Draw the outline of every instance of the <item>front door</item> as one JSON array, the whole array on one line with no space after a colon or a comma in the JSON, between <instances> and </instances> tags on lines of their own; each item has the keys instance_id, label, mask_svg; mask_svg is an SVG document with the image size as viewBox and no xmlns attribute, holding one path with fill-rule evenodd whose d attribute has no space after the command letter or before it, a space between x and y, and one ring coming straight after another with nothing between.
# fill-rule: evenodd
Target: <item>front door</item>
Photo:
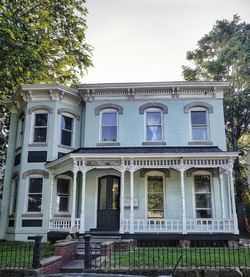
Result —
<instances>
[{"instance_id":1,"label":"front door","mask_svg":"<svg viewBox=\"0 0 250 277\"><path fill-rule=\"evenodd\" d=\"M105 176L100 178L98 184L98 200L97 229L102 230L119 230L120 212L120 178L115 176Z\"/></svg>"}]
</instances>

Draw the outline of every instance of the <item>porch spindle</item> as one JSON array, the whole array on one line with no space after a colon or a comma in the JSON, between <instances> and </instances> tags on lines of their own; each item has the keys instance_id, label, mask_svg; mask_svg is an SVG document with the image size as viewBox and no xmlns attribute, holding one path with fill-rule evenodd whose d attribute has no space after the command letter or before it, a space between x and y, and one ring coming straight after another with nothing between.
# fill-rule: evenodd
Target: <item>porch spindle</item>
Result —
<instances>
[{"instance_id":1,"label":"porch spindle","mask_svg":"<svg viewBox=\"0 0 250 277\"><path fill-rule=\"evenodd\" d=\"M125 173L123 169L121 172L121 180L120 197L120 233L124 233L124 183Z\"/></svg>"},{"instance_id":2,"label":"porch spindle","mask_svg":"<svg viewBox=\"0 0 250 277\"><path fill-rule=\"evenodd\" d=\"M132 169L130 172L130 233L134 233L134 205L133 201L134 197L134 172Z\"/></svg>"},{"instance_id":3,"label":"porch spindle","mask_svg":"<svg viewBox=\"0 0 250 277\"><path fill-rule=\"evenodd\" d=\"M236 211L235 198L234 186L233 181L233 172L232 167L229 171L230 188L231 194L231 199L232 209L234 225L234 234L239 234L238 223Z\"/></svg>"},{"instance_id":4,"label":"porch spindle","mask_svg":"<svg viewBox=\"0 0 250 277\"><path fill-rule=\"evenodd\" d=\"M82 172L82 186L81 203L81 213L80 220L81 218L80 223L80 232L82 235L85 231L85 198L86 182L86 171L84 170L80 171Z\"/></svg>"},{"instance_id":5,"label":"porch spindle","mask_svg":"<svg viewBox=\"0 0 250 277\"><path fill-rule=\"evenodd\" d=\"M75 219L76 203L76 184L77 172L75 169L73 172L73 184L72 201L71 218L71 233L75 233L76 232L75 223Z\"/></svg>"},{"instance_id":6,"label":"porch spindle","mask_svg":"<svg viewBox=\"0 0 250 277\"><path fill-rule=\"evenodd\" d=\"M182 206L182 232L183 234L187 234L186 223L186 211L185 198L185 194L184 177L184 172L186 172L182 169L181 171L180 169L181 183L181 198L182 202L181 200Z\"/></svg>"},{"instance_id":7,"label":"porch spindle","mask_svg":"<svg viewBox=\"0 0 250 277\"><path fill-rule=\"evenodd\" d=\"M222 171L219 172L220 186L220 190L221 196L220 194L221 200L222 216L223 220L225 217L225 211L224 196L224 184L223 175Z\"/></svg>"}]
</instances>

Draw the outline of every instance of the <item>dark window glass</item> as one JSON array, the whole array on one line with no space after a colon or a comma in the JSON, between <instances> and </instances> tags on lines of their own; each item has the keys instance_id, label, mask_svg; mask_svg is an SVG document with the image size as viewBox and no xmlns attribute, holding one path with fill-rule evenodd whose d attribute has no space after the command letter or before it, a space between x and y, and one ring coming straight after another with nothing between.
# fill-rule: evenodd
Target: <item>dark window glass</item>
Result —
<instances>
[{"instance_id":1,"label":"dark window glass","mask_svg":"<svg viewBox=\"0 0 250 277\"><path fill-rule=\"evenodd\" d=\"M47 126L48 114L35 114L34 134L33 141L36 142L46 142L47 138Z\"/></svg>"},{"instance_id":2,"label":"dark window glass","mask_svg":"<svg viewBox=\"0 0 250 277\"><path fill-rule=\"evenodd\" d=\"M28 154L28 162L46 162L47 160L47 151L29 151Z\"/></svg>"},{"instance_id":3,"label":"dark window glass","mask_svg":"<svg viewBox=\"0 0 250 277\"><path fill-rule=\"evenodd\" d=\"M57 183L57 212L68 212L69 210L69 200L70 194L69 190L70 186L69 182L71 182L67 179L64 179L58 178Z\"/></svg>"},{"instance_id":4,"label":"dark window glass","mask_svg":"<svg viewBox=\"0 0 250 277\"><path fill-rule=\"evenodd\" d=\"M192 133L192 140L202 141L207 140L208 140L208 131L207 116L207 112L205 111L191 111L191 115Z\"/></svg>"},{"instance_id":5,"label":"dark window glass","mask_svg":"<svg viewBox=\"0 0 250 277\"><path fill-rule=\"evenodd\" d=\"M30 212L41 212L42 198L42 191L43 179L41 178L30 178L29 183L28 203L28 206L27 211Z\"/></svg>"},{"instance_id":6,"label":"dark window glass","mask_svg":"<svg viewBox=\"0 0 250 277\"><path fill-rule=\"evenodd\" d=\"M61 119L61 143L62 145L71 146L72 142L73 126L73 118L71 118L66 116L62 116Z\"/></svg>"}]
</instances>

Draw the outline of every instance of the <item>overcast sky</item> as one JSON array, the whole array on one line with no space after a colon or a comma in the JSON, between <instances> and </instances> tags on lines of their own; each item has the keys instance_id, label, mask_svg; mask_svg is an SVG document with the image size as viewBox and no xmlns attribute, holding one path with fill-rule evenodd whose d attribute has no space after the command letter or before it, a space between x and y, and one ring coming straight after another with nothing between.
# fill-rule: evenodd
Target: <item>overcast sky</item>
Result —
<instances>
[{"instance_id":1,"label":"overcast sky","mask_svg":"<svg viewBox=\"0 0 250 277\"><path fill-rule=\"evenodd\" d=\"M183 80L181 66L188 63L185 58L187 50L193 50L196 46L197 41L205 34L211 30L217 19L227 19L232 20L234 14L238 14L243 21L250 22L250 0L87 0L86 3L89 13L87 17L87 42L94 47L93 56L94 67L87 70L89 74L82 79L82 83L120 82L153 81L174 81Z\"/></svg>"}]
</instances>

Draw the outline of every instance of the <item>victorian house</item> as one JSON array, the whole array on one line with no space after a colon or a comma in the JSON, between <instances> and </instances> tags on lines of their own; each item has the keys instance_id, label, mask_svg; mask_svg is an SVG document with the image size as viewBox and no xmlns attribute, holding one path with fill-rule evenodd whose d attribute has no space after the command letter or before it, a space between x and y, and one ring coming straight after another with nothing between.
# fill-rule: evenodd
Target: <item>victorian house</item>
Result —
<instances>
[{"instance_id":1,"label":"victorian house","mask_svg":"<svg viewBox=\"0 0 250 277\"><path fill-rule=\"evenodd\" d=\"M53 235L63 235L71 232L102 234L116 234L122 237L155 237L168 238L172 237L204 239L206 236L227 239L239 235L234 196L233 171L233 163L238 153L227 152L224 126L223 103L223 92L230 84L223 82L147 82L145 83L123 83L83 84L73 89L58 84L44 85L24 85L14 94L9 102L12 111L5 176L0 227L0 239L17 240L27 240L28 235L39 234L44 235L44 240Z\"/></svg>"}]
</instances>

